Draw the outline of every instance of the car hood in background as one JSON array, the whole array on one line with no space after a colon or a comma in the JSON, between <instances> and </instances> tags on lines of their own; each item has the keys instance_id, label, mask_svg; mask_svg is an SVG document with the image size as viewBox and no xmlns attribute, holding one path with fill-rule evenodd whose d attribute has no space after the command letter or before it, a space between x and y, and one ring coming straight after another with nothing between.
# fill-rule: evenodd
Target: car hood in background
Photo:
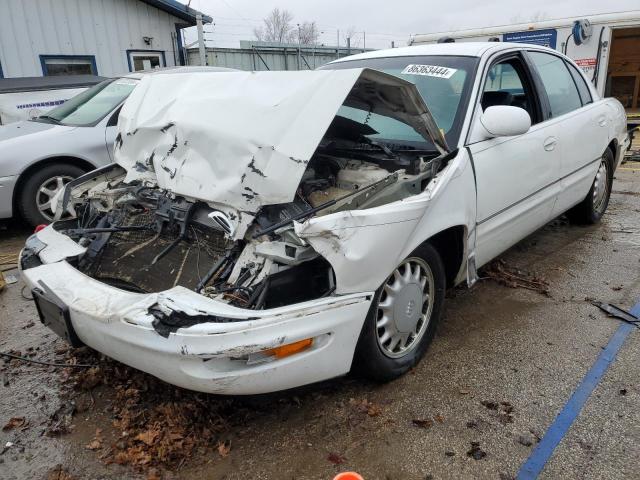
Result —
<instances>
[{"instance_id":1,"label":"car hood in background","mask_svg":"<svg viewBox=\"0 0 640 480\"><path fill-rule=\"evenodd\" d=\"M350 69L297 72L246 72L161 75L145 77L127 100L120 114L114 153L116 162L127 170L125 181L150 181L176 194L232 207L240 211L255 212L263 205L291 202L309 161L338 110L343 104L394 117L410 125L444 154L448 151L445 141L416 87L403 79L370 69Z\"/></svg>"},{"instance_id":2,"label":"car hood in background","mask_svg":"<svg viewBox=\"0 0 640 480\"><path fill-rule=\"evenodd\" d=\"M21 121L6 125L0 126L0 141L15 139L48 131L52 133L75 128L76 127L69 127L48 123L32 121Z\"/></svg>"}]
</instances>

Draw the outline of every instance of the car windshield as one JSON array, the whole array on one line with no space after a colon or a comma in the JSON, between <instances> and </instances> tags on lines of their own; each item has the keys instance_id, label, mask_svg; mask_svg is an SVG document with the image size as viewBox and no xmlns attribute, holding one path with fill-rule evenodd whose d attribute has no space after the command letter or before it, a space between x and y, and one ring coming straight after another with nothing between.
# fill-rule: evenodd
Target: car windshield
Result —
<instances>
[{"instance_id":1,"label":"car windshield","mask_svg":"<svg viewBox=\"0 0 640 480\"><path fill-rule=\"evenodd\" d=\"M454 146L458 141L470 90L478 59L474 57L450 56L406 56L402 57L375 58L349 61L326 65L319 69L371 68L391 74L415 84L439 127L444 134L449 145ZM434 149L431 145L417 132L407 124L389 117L350 107L342 106L337 116L345 117L367 126L376 131L365 136L373 140L382 141L396 145L400 144L423 149Z\"/></svg>"},{"instance_id":2,"label":"car windshield","mask_svg":"<svg viewBox=\"0 0 640 480\"><path fill-rule=\"evenodd\" d=\"M102 82L75 96L60 106L49 111L44 115L34 120L72 126L93 126L123 102L133 90L137 83L135 79L117 79Z\"/></svg>"}]
</instances>

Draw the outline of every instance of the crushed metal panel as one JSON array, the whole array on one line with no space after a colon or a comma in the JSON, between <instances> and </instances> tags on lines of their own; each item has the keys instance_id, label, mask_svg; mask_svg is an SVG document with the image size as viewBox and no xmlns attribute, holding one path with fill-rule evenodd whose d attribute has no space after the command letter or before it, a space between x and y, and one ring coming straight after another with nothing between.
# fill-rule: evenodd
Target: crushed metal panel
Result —
<instances>
[{"instance_id":1,"label":"crushed metal panel","mask_svg":"<svg viewBox=\"0 0 640 480\"><path fill-rule=\"evenodd\" d=\"M366 69L299 72L221 72L149 76L143 79L127 101L120 115L118 136L115 143L115 160L128 171L125 181L146 180L177 194L235 208L238 212L255 213L261 206L291 202L308 162L343 102L363 106L408 123L421 134L442 149L443 139L414 85L394 76Z\"/></svg>"}]
</instances>

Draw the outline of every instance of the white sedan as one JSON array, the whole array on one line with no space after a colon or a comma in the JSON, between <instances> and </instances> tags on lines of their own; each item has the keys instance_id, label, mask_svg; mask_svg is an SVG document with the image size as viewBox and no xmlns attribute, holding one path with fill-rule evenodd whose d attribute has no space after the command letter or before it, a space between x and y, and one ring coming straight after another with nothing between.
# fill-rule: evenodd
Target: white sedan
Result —
<instances>
[{"instance_id":1,"label":"white sedan","mask_svg":"<svg viewBox=\"0 0 640 480\"><path fill-rule=\"evenodd\" d=\"M43 322L75 345L85 344L113 358L184 388L223 394L252 394L284 389L339 376L353 370L380 381L392 380L416 364L429 346L442 313L445 288L476 281L476 269L563 212L576 222L597 223L607 208L614 172L628 143L624 109L615 99L601 99L578 67L565 56L539 46L504 43L463 43L409 47L350 56L311 72L245 72L151 76L143 79L122 108L114 152L116 163L72 181L57 198L56 216L73 207L78 219L58 221L30 237L21 256L22 274L32 289Z\"/></svg>"}]
</instances>

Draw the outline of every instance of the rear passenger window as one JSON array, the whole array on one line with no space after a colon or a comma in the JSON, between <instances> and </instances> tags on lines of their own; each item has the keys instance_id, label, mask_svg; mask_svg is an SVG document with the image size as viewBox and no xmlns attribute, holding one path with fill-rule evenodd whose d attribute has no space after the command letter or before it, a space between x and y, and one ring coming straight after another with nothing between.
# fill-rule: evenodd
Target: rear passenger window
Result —
<instances>
[{"instance_id":1,"label":"rear passenger window","mask_svg":"<svg viewBox=\"0 0 640 480\"><path fill-rule=\"evenodd\" d=\"M590 90L584 78L575 66L569 63L567 64L577 86L583 105L589 104L593 101Z\"/></svg>"},{"instance_id":2,"label":"rear passenger window","mask_svg":"<svg viewBox=\"0 0 640 480\"><path fill-rule=\"evenodd\" d=\"M563 60L560 58L550 54L530 51L528 53L534 64L540 76L548 97L550 105L552 118L558 117L581 107L582 103L575 83Z\"/></svg>"}]
</instances>

